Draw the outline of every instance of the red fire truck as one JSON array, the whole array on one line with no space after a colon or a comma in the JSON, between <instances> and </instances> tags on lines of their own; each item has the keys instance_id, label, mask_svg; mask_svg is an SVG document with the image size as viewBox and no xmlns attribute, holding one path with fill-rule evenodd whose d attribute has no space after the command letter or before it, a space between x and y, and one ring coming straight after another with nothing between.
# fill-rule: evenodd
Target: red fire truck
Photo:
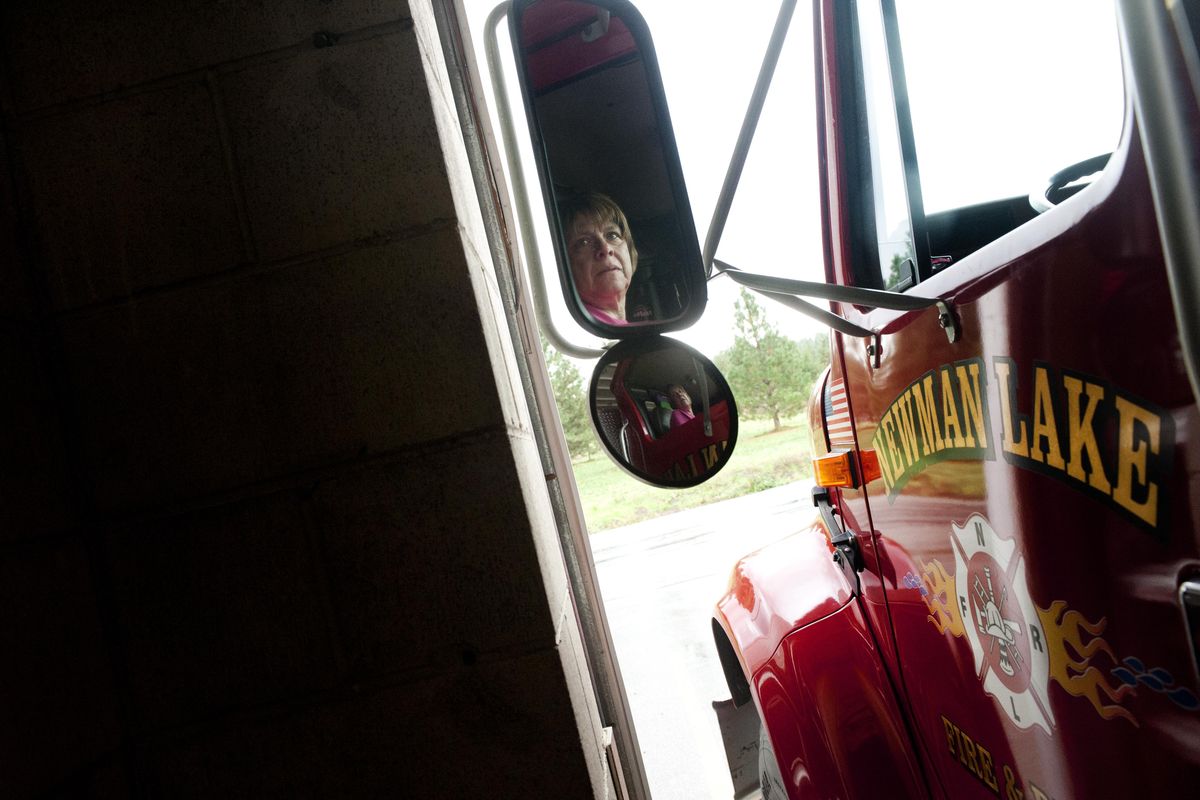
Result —
<instances>
[{"instance_id":1,"label":"red fire truck","mask_svg":"<svg viewBox=\"0 0 1200 800\"><path fill-rule=\"evenodd\" d=\"M739 785L769 798L1050 798L1181 797L1200 792L1200 687L1195 636L1200 625L1200 380L1200 3L1122 0L1097 12L1118 15L1125 89L1124 125L1114 149L1063 168L1034 193L927 213L903 55L916 39L899 0L813 0L811 29L792 20L795 2L784 2L774 48L786 32L814 36L825 283L742 273L714 258L720 224L699 249L649 33L633 6L623 0L520 0L509 18L567 306L586 329L622 341L601 367L628 371L629 348L670 349L662 333L684 329L699 316L713 269L830 324L830 363L809 405L815 457L814 521L805 531L738 562L714 616L713 631L734 704L760 730L758 766ZM583 190L602 192L621 205L642 259L625 289L647 310L635 322L596 316L573 275L568 240L573 220L559 218L565 196ZM642 374L637 384L648 397L669 383L715 384L720 374L693 354L695 366ZM957 97L945 96L945 124L971 136L973 120L955 115ZM617 392L625 421L649 426L629 392ZM727 209L740 167L736 156L717 213ZM629 464L619 436L601 436L612 456ZM730 455L733 436L697 481L710 477ZM580 122L605 102L614 121ZM735 420L733 398L722 383L715 395ZM1038 59L1012 40L1011 59ZM1053 127L1051 116L1024 122Z\"/></svg>"}]
</instances>

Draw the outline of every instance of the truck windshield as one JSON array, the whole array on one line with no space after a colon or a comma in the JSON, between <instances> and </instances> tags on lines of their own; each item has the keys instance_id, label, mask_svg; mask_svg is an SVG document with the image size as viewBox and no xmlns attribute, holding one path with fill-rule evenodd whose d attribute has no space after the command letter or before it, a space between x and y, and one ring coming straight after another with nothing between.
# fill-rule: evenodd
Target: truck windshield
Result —
<instances>
[{"instance_id":1,"label":"truck windshield","mask_svg":"<svg viewBox=\"0 0 1200 800\"><path fill-rule=\"evenodd\" d=\"M1002 3L966 2L959 0L897 0L896 5L926 213L1012 196L1027 195L1063 167L1114 150L1122 130L1123 88L1115 9L1111 3L1088 0L1012 0Z\"/></svg>"},{"instance_id":2,"label":"truck windshield","mask_svg":"<svg viewBox=\"0 0 1200 800\"><path fill-rule=\"evenodd\" d=\"M861 0L856 5L874 213L879 272L855 276L859 285L901 290L952 264L1049 207L1036 202L1052 176L1069 166L1113 152L1119 140L1124 116L1123 80L1114 6L1089 0L1062 0L1049 5L1032 0L1015 0L1003 4L946 0ZM952 230L990 231L967 241Z\"/></svg>"}]
</instances>

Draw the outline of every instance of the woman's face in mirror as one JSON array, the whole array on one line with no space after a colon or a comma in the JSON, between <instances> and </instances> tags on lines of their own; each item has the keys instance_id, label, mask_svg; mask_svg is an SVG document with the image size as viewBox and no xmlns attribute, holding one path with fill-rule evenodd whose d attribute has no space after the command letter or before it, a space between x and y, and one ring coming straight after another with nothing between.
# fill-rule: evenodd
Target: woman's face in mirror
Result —
<instances>
[{"instance_id":1,"label":"woman's face in mirror","mask_svg":"<svg viewBox=\"0 0 1200 800\"><path fill-rule=\"evenodd\" d=\"M626 239L616 221L603 222L586 213L578 213L567 231L568 249L572 274L578 294L587 305L623 320L625 316L625 298L636 266Z\"/></svg>"},{"instance_id":2,"label":"woman's face in mirror","mask_svg":"<svg viewBox=\"0 0 1200 800\"><path fill-rule=\"evenodd\" d=\"M673 407L677 409L691 409L691 399L685 388L677 384L671 386L669 390L669 396Z\"/></svg>"}]
</instances>

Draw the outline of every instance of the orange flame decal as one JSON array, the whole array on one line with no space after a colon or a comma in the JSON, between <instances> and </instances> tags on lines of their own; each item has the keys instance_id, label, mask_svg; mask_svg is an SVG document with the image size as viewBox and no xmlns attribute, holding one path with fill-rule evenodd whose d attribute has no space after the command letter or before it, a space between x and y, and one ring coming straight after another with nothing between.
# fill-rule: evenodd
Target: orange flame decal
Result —
<instances>
[{"instance_id":1,"label":"orange flame decal","mask_svg":"<svg viewBox=\"0 0 1200 800\"><path fill-rule=\"evenodd\" d=\"M931 614L926 618L937 627L940 633L950 632L954 637L961 637L965 633L961 616L955 598L955 578L949 575L941 563L935 560L924 565L921 578L925 589L921 596Z\"/></svg>"},{"instance_id":2,"label":"orange flame decal","mask_svg":"<svg viewBox=\"0 0 1200 800\"><path fill-rule=\"evenodd\" d=\"M1108 625L1105 617L1093 623L1074 610L1067 610L1066 601L1054 601L1048 610L1038 607L1050 662L1050 676L1071 695L1088 699L1099 714L1106 719L1122 716L1138 728L1137 720L1130 711L1120 705L1124 696L1132 691L1131 687L1123 684L1114 689L1101 670L1089 663L1101 651L1114 661L1118 661L1109 645L1100 635ZM1068 644L1079 660L1068 654ZM1105 703L1100 694L1107 697L1111 704Z\"/></svg>"}]
</instances>

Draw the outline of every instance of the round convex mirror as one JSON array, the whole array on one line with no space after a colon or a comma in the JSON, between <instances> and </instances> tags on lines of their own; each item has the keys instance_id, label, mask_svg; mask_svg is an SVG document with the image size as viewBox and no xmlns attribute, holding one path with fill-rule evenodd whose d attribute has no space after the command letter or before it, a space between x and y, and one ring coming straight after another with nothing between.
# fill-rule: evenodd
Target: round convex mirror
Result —
<instances>
[{"instance_id":1,"label":"round convex mirror","mask_svg":"<svg viewBox=\"0 0 1200 800\"><path fill-rule=\"evenodd\" d=\"M634 477L659 487L684 488L697 485L714 476L731 457L737 437L737 418L734 398L725 379L711 361L692 348L667 337L655 336L621 341L604 353L592 377L589 395L593 426L608 455Z\"/></svg>"}]
</instances>

